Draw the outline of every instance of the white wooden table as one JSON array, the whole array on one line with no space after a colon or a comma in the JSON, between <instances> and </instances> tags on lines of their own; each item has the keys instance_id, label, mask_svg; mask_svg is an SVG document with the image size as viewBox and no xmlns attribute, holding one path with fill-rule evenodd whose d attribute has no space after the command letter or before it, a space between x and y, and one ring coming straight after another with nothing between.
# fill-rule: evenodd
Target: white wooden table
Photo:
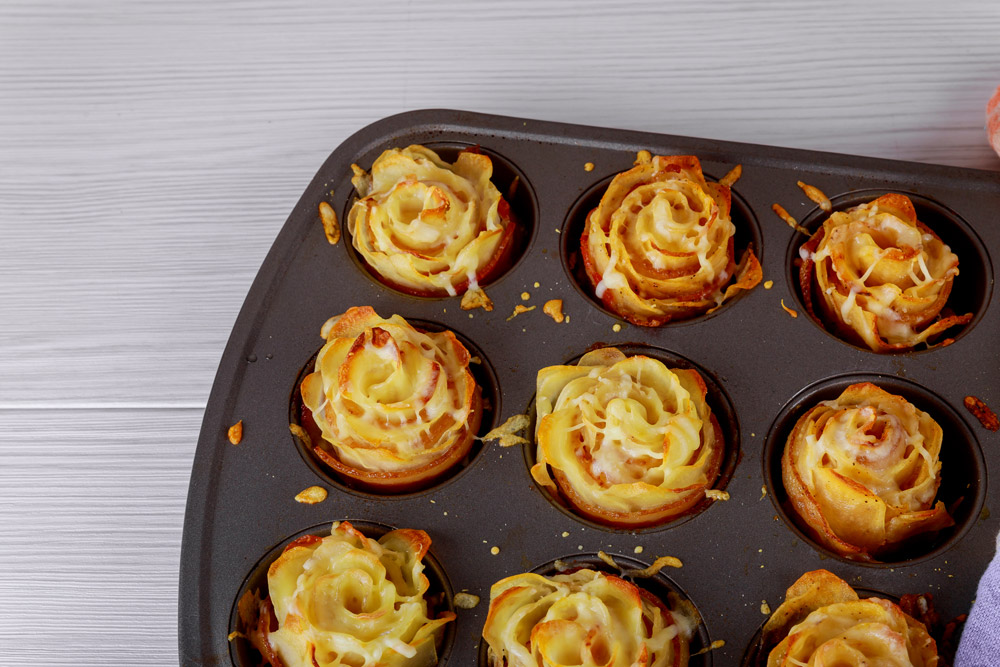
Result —
<instances>
[{"instance_id":1,"label":"white wooden table","mask_svg":"<svg viewBox=\"0 0 1000 667\"><path fill-rule=\"evenodd\" d=\"M184 504L199 425L219 357L248 287L279 228L317 167L345 137L374 119L413 108L450 107L529 117L1000 170L1000 161L985 141L983 109L1000 79L1000 5L994 0L892 2L774 0L755 2L513 0L488 6L458 1L360 3L152 2L5 0L0 4L0 573L0 665L176 665L177 577Z\"/></svg>"}]
</instances>

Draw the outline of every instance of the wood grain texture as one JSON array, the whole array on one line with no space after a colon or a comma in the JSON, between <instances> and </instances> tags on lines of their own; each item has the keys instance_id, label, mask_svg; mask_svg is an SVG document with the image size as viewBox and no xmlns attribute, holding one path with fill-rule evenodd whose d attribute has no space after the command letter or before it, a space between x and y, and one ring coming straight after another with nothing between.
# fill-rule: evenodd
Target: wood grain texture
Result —
<instances>
[{"instance_id":1,"label":"wood grain texture","mask_svg":"<svg viewBox=\"0 0 1000 667\"><path fill-rule=\"evenodd\" d=\"M565 121L1000 170L984 138L984 104L1000 80L1000 6L994 0L892 3L773 0L754 2L517 0L485 5L454 1L359 3L151 2L6 0L0 7L0 423L0 567L6 572L0 618L10 636L39 636L31 643L0 642L2 664L175 665L176 568L185 489L200 417L219 357L247 289L274 236L320 162L349 134L379 117L419 107L448 107ZM40 532L67 537L76 562L37 548Z\"/></svg>"}]
</instances>

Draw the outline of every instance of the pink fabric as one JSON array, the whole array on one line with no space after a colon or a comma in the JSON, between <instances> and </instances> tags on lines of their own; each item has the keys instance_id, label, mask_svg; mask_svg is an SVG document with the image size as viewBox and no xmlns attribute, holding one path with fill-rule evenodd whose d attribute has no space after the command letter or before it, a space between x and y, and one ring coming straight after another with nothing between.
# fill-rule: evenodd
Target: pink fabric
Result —
<instances>
[{"instance_id":1,"label":"pink fabric","mask_svg":"<svg viewBox=\"0 0 1000 667\"><path fill-rule=\"evenodd\" d=\"M976 600L962 634L955 661L955 667L997 667L1000 663L1000 553L997 553L979 582Z\"/></svg>"},{"instance_id":2,"label":"pink fabric","mask_svg":"<svg viewBox=\"0 0 1000 667\"><path fill-rule=\"evenodd\" d=\"M1000 88L999 86L993 96L988 103L986 109L986 128L989 141L995 152L1000 156Z\"/></svg>"}]
</instances>

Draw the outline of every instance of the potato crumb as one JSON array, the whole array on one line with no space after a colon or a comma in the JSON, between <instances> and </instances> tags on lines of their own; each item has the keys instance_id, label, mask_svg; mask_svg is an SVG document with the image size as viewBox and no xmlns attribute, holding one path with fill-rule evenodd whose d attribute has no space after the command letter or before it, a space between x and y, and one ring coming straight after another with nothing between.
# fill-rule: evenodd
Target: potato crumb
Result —
<instances>
[{"instance_id":1,"label":"potato crumb","mask_svg":"<svg viewBox=\"0 0 1000 667\"><path fill-rule=\"evenodd\" d=\"M793 217L779 204L772 204L772 209L784 222L797 231L810 237L810 231L798 224L797 220Z\"/></svg>"},{"instance_id":2,"label":"potato crumb","mask_svg":"<svg viewBox=\"0 0 1000 667\"><path fill-rule=\"evenodd\" d=\"M249 639L244 634L238 631L232 631L227 637L227 641L231 641L236 638Z\"/></svg>"},{"instance_id":3,"label":"potato crumb","mask_svg":"<svg viewBox=\"0 0 1000 667\"><path fill-rule=\"evenodd\" d=\"M307 449L311 449L312 447L311 439L308 433L299 425L294 423L289 423L289 429L293 436L299 438Z\"/></svg>"},{"instance_id":4,"label":"potato crumb","mask_svg":"<svg viewBox=\"0 0 1000 667\"><path fill-rule=\"evenodd\" d=\"M782 309L790 315L793 319L798 317L798 313L794 310L785 305L783 299L781 299L781 305Z\"/></svg>"},{"instance_id":5,"label":"potato crumb","mask_svg":"<svg viewBox=\"0 0 1000 667\"><path fill-rule=\"evenodd\" d=\"M963 398L963 403L967 410L975 416L980 422L984 428L994 432L1000 430L1000 418L989 408L985 402L978 398L970 395Z\"/></svg>"},{"instance_id":6,"label":"potato crumb","mask_svg":"<svg viewBox=\"0 0 1000 667\"><path fill-rule=\"evenodd\" d=\"M536 281L533 283L533 287L537 289L538 288L540 287L540 283L537 281Z\"/></svg>"},{"instance_id":7,"label":"potato crumb","mask_svg":"<svg viewBox=\"0 0 1000 667\"><path fill-rule=\"evenodd\" d=\"M639 545L641 546L636 546L634 549L634 553L637 554L641 554L644 550L643 546Z\"/></svg>"},{"instance_id":8,"label":"potato crumb","mask_svg":"<svg viewBox=\"0 0 1000 667\"><path fill-rule=\"evenodd\" d=\"M613 325L612 330L617 333L621 331L622 329L621 325L617 323Z\"/></svg>"},{"instance_id":9,"label":"potato crumb","mask_svg":"<svg viewBox=\"0 0 1000 667\"><path fill-rule=\"evenodd\" d=\"M728 501L730 498L730 494L726 491L715 489L707 489L705 492L706 497L715 500L724 501Z\"/></svg>"},{"instance_id":10,"label":"potato crumb","mask_svg":"<svg viewBox=\"0 0 1000 667\"><path fill-rule=\"evenodd\" d=\"M589 172L593 171L595 167L594 163L590 162L586 162L584 166L584 171Z\"/></svg>"},{"instance_id":11,"label":"potato crumb","mask_svg":"<svg viewBox=\"0 0 1000 667\"><path fill-rule=\"evenodd\" d=\"M695 657L702 654L706 653L712 650L716 650L725 646L725 640L714 640L710 646L702 649L697 652L690 655L690 657Z\"/></svg>"},{"instance_id":12,"label":"potato crumb","mask_svg":"<svg viewBox=\"0 0 1000 667\"><path fill-rule=\"evenodd\" d=\"M497 555L501 552L500 551L499 547L495 546L494 546L490 549L490 553L493 555Z\"/></svg>"},{"instance_id":13,"label":"potato crumb","mask_svg":"<svg viewBox=\"0 0 1000 667\"><path fill-rule=\"evenodd\" d=\"M803 190L804 194L821 208L825 212L830 212L832 209L832 204L828 197L818 188L807 184L801 181L797 181L798 187Z\"/></svg>"},{"instance_id":14,"label":"potato crumb","mask_svg":"<svg viewBox=\"0 0 1000 667\"><path fill-rule=\"evenodd\" d=\"M652 161L652 156L649 150L641 150L637 152L636 159L633 164L636 165L647 164Z\"/></svg>"},{"instance_id":15,"label":"potato crumb","mask_svg":"<svg viewBox=\"0 0 1000 667\"><path fill-rule=\"evenodd\" d=\"M523 292L520 294L522 301L526 301L530 300L531 295L527 291Z\"/></svg>"},{"instance_id":16,"label":"potato crumb","mask_svg":"<svg viewBox=\"0 0 1000 667\"><path fill-rule=\"evenodd\" d=\"M762 494L759 500L763 500L767 495L767 489L766 485L761 487L761 490Z\"/></svg>"},{"instance_id":17,"label":"potato crumb","mask_svg":"<svg viewBox=\"0 0 1000 667\"><path fill-rule=\"evenodd\" d=\"M318 486L310 486L295 496L295 500L300 503L307 504L316 504L322 502L327 498L328 494L327 490Z\"/></svg>"},{"instance_id":18,"label":"potato crumb","mask_svg":"<svg viewBox=\"0 0 1000 667\"><path fill-rule=\"evenodd\" d=\"M493 311L493 302L482 289L477 287L466 291L461 300L460 307L464 310L473 310L477 308L482 308L488 312Z\"/></svg>"},{"instance_id":19,"label":"potato crumb","mask_svg":"<svg viewBox=\"0 0 1000 667\"><path fill-rule=\"evenodd\" d=\"M341 237L341 232L335 211L330 204L324 201L319 204L319 213L326 239L332 245L336 245L339 241Z\"/></svg>"},{"instance_id":20,"label":"potato crumb","mask_svg":"<svg viewBox=\"0 0 1000 667\"><path fill-rule=\"evenodd\" d=\"M760 606L760 610L763 615L771 615L771 609L768 604L766 600L763 600Z\"/></svg>"},{"instance_id":21,"label":"potato crumb","mask_svg":"<svg viewBox=\"0 0 1000 667\"><path fill-rule=\"evenodd\" d=\"M599 559L610 567L611 567L617 570L623 569L615 562L613 558L602 550L599 550L597 554Z\"/></svg>"},{"instance_id":22,"label":"potato crumb","mask_svg":"<svg viewBox=\"0 0 1000 667\"><path fill-rule=\"evenodd\" d=\"M767 290L771 289L773 286L773 280L768 280L763 283L764 288Z\"/></svg>"},{"instance_id":23,"label":"potato crumb","mask_svg":"<svg viewBox=\"0 0 1000 667\"><path fill-rule=\"evenodd\" d=\"M682 568L683 564L681 560L675 557L669 556L664 556L657 558L651 566L640 570L627 570L623 572L624 575L639 578L646 578L654 576L664 567Z\"/></svg>"},{"instance_id":24,"label":"potato crumb","mask_svg":"<svg viewBox=\"0 0 1000 667\"><path fill-rule=\"evenodd\" d=\"M727 187L731 187L739 180L742 175L742 164L737 164L719 180L719 184Z\"/></svg>"},{"instance_id":25,"label":"potato crumb","mask_svg":"<svg viewBox=\"0 0 1000 667\"><path fill-rule=\"evenodd\" d=\"M471 609L476 607L480 601L480 597L466 592L459 592L454 597L454 603L456 607L463 609Z\"/></svg>"},{"instance_id":26,"label":"potato crumb","mask_svg":"<svg viewBox=\"0 0 1000 667\"><path fill-rule=\"evenodd\" d=\"M243 421L241 420L229 427L227 435L230 443L234 445L240 444L243 434Z\"/></svg>"},{"instance_id":27,"label":"potato crumb","mask_svg":"<svg viewBox=\"0 0 1000 667\"><path fill-rule=\"evenodd\" d=\"M538 306L532 306L528 307L521 304L517 304L514 308L513 312L505 321L509 321L513 319L520 314L534 310Z\"/></svg>"},{"instance_id":28,"label":"potato crumb","mask_svg":"<svg viewBox=\"0 0 1000 667\"><path fill-rule=\"evenodd\" d=\"M553 299L546 302L543 307L543 312L548 315L557 323L562 323L565 318L562 312L562 307L563 303L561 299Z\"/></svg>"},{"instance_id":29,"label":"potato crumb","mask_svg":"<svg viewBox=\"0 0 1000 667\"><path fill-rule=\"evenodd\" d=\"M567 531L563 531L561 534L562 537L565 538L569 536L571 534Z\"/></svg>"}]
</instances>

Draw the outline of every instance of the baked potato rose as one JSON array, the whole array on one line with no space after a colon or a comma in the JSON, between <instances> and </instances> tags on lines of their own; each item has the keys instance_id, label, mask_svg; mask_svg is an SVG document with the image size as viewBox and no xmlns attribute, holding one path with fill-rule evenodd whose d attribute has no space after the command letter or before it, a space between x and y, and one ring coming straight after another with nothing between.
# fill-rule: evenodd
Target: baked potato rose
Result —
<instances>
[{"instance_id":1,"label":"baked potato rose","mask_svg":"<svg viewBox=\"0 0 1000 667\"><path fill-rule=\"evenodd\" d=\"M276 667L334 667L344 665L359 667L432 667L437 664L437 647L445 624L455 619L454 613L446 611L434 616L425 597L429 588L422 561L432 541L423 530L392 530L377 540L368 538L346 521L334 523L329 537L307 536L292 542L269 568L267 576L269 597L259 605L257 623L250 631L250 641L261 653L266 663Z\"/></svg>"},{"instance_id":2,"label":"baked potato rose","mask_svg":"<svg viewBox=\"0 0 1000 667\"><path fill-rule=\"evenodd\" d=\"M314 435L313 452L331 469L364 487L394 492L427 486L467 456L480 425L483 409L480 389L469 370L470 354L450 330L435 333L417 330L397 314L384 320L371 307L355 307L323 324L322 335L327 342L318 353L313 371L300 384L303 426Z\"/></svg>"},{"instance_id":3,"label":"baked potato rose","mask_svg":"<svg viewBox=\"0 0 1000 667\"><path fill-rule=\"evenodd\" d=\"M706 402L707 385L696 370L670 369L660 361L643 355L628 357L616 348L603 348L585 354L576 365L551 366L538 371L536 393L536 459L530 471L537 483L564 497L582 515L613 527L638 527L665 522L683 513L701 501L718 476L725 446L720 425Z\"/></svg>"},{"instance_id":4,"label":"baked potato rose","mask_svg":"<svg viewBox=\"0 0 1000 667\"><path fill-rule=\"evenodd\" d=\"M765 647L774 646L767 658L767 667L862 667L872 665L883 667L937 667L939 662L936 644L923 624L906 614L894 602L876 597L861 599L847 583L826 570L818 570L805 574L787 590L785 599L763 627L763 642Z\"/></svg>"},{"instance_id":5,"label":"baked potato rose","mask_svg":"<svg viewBox=\"0 0 1000 667\"><path fill-rule=\"evenodd\" d=\"M783 484L795 511L819 542L841 556L866 562L897 547L913 536L954 525L942 501L934 501L941 481L940 454L944 432L934 419L901 397L889 393L870 383L862 383L849 386L837 399L819 403L798 420L787 441L781 462Z\"/></svg>"},{"instance_id":6,"label":"baked potato rose","mask_svg":"<svg viewBox=\"0 0 1000 667\"><path fill-rule=\"evenodd\" d=\"M927 343L947 329L970 321L973 314L941 316L958 270L959 259L935 232L919 221L911 200L902 194L886 194L869 203L832 214L801 249L800 283L807 311L818 321L833 328L836 333L850 342L881 352L908 350L922 343Z\"/></svg>"},{"instance_id":7,"label":"baked potato rose","mask_svg":"<svg viewBox=\"0 0 1000 667\"><path fill-rule=\"evenodd\" d=\"M738 269L735 258L734 239L736 229L730 217L731 193L727 186L705 181L698 158L691 156L657 156L615 176L597 207L588 214L581 240L581 253L586 273L596 296L606 307L636 325L658 326L670 321L694 317L715 308L741 290L751 289L761 281L763 271L751 248L747 251Z\"/></svg>"},{"instance_id":8,"label":"baked potato rose","mask_svg":"<svg viewBox=\"0 0 1000 667\"><path fill-rule=\"evenodd\" d=\"M411 294L426 296L454 296L495 277L509 263L516 227L508 204L491 180L493 165L489 157L472 150L462 151L453 165L445 162L433 151L418 144L406 148L386 150L376 159L369 175L355 165L355 176L352 180L359 197L348 213L348 226L354 246L364 260L387 285Z\"/></svg>"},{"instance_id":9,"label":"baked potato rose","mask_svg":"<svg viewBox=\"0 0 1000 667\"><path fill-rule=\"evenodd\" d=\"M581 569L574 572L547 577L537 574L525 573L505 578L491 586L490 607L482 635L489 646L490 664L495 667L687 667L689 654L688 644L697 622L669 609L655 596L618 577L587 569Z\"/></svg>"}]
</instances>

